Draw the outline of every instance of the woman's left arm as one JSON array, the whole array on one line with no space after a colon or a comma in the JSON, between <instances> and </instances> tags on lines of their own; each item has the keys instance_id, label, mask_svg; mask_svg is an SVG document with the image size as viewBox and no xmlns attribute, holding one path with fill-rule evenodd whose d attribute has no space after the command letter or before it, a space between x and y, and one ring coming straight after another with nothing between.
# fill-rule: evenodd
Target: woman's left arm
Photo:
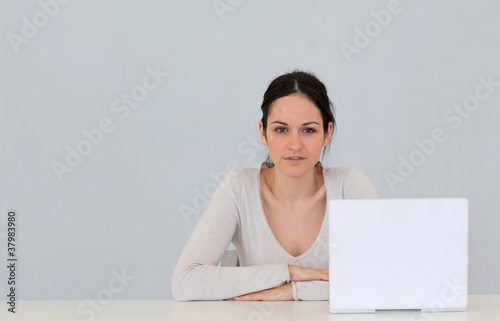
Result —
<instances>
[{"instance_id":1,"label":"woman's left arm","mask_svg":"<svg viewBox=\"0 0 500 321\"><path fill-rule=\"evenodd\" d=\"M292 281L292 282L273 288L233 298L237 301L290 301L294 300L315 301L324 301L329 299L329 281L304 281L298 282Z\"/></svg>"}]
</instances>

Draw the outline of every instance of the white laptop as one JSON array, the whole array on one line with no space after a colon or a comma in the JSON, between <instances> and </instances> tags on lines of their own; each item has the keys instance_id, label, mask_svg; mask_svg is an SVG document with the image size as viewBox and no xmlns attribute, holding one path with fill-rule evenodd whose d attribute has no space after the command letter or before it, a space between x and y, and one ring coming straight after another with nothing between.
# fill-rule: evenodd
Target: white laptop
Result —
<instances>
[{"instance_id":1,"label":"white laptop","mask_svg":"<svg viewBox=\"0 0 500 321\"><path fill-rule=\"evenodd\" d=\"M330 251L329 262L329 308L331 313L370 313L382 311L405 310L413 310L425 312L462 311L467 308L468 282L468 199L379 199L377 200L329 200Z\"/></svg>"}]
</instances>

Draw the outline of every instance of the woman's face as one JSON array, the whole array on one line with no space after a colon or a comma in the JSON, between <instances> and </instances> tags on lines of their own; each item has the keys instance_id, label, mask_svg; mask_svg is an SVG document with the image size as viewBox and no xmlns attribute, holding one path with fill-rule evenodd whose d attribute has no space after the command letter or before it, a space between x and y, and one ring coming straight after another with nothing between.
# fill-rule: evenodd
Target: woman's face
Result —
<instances>
[{"instance_id":1,"label":"woman's face","mask_svg":"<svg viewBox=\"0 0 500 321\"><path fill-rule=\"evenodd\" d=\"M320 110L307 96L300 94L294 94L277 99L272 103L268 117L266 133L264 132L262 122L259 123L261 141L268 147L270 157L277 169L290 176L295 177L300 177L312 169L318 161L321 155L322 147L326 146L330 140L333 124L329 124L327 134L323 129L323 122Z\"/></svg>"}]
</instances>

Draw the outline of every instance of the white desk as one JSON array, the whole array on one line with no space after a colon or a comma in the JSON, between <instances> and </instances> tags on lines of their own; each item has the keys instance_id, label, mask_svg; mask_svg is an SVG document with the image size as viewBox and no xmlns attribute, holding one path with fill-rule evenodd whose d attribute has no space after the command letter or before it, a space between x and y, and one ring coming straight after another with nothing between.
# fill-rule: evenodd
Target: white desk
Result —
<instances>
[{"instance_id":1,"label":"white desk","mask_svg":"<svg viewBox=\"0 0 500 321\"><path fill-rule=\"evenodd\" d=\"M304 320L373 321L399 321L500 321L500 294L498 295L469 295L469 306L466 312L445 312L437 314L408 312L365 314L329 314L327 301L297 302L245 302L223 301L191 302L177 302L169 300L138 300L108 301L101 311L92 310L89 306L81 306L86 301L17 301L17 314L8 313L6 301L1 302L0 320L24 320L77 321L106 320L127 321L184 320L207 321L215 320L219 321L234 320L239 321L274 320L299 321ZM81 316L76 312L79 306L83 307ZM91 316L90 311L95 312L95 316Z\"/></svg>"}]
</instances>

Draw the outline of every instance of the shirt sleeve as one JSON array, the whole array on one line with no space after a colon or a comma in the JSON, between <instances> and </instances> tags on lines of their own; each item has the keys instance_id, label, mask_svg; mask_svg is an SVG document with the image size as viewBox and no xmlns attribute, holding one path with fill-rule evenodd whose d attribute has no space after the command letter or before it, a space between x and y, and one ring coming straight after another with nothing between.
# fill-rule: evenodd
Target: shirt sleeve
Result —
<instances>
[{"instance_id":1,"label":"shirt sleeve","mask_svg":"<svg viewBox=\"0 0 500 321\"><path fill-rule=\"evenodd\" d=\"M230 298L278 286L290 281L290 277L287 263L242 267L222 267L217 265L239 227L239 213L238 204L235 194L238 189L239 178L232 171L221 182L194 230L183 251L175 268L172 280L172 291L174 299L178 301L199 300L218 300Z\"/></svg>"},{"instance_id":2,"label":"shirt sleeve","mask_svg":"<svg viewBox=\"0 0 500 321\"><path fill-rule=\"evenodd\" d=\"M295 301L303 300L314 301L324 301L329 299L329 281L312 281L296 282L292 281L293 297Z\"/></svg>"}]
</instances>

